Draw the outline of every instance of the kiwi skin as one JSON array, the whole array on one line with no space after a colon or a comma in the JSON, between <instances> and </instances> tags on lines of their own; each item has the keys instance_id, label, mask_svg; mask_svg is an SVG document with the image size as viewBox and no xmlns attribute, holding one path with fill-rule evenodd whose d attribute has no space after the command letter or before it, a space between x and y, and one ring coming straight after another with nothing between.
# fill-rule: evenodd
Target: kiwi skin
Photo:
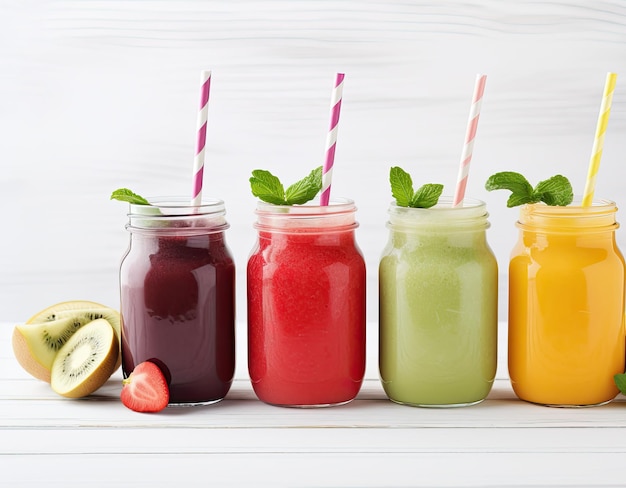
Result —
<instances>
[{"instance_id":1,"label":"kiwi skin","mask_svg":"<svg viewBox=\"0 0 626 488\"><path fill-rule=\"evenodd\" d=\"M18 362L26 372L27 372L37 379L50 383L51 379L50 369L38 362L30 351L30 348L23 334L15 327L12 337L12 345L15 356Z\"/></svg>"},{"instance_id":2,"label":"kiwi skin","mask_svg":"<svg viewBox=\"0 0 626 488\"><path fill-rule=\"evenodd\" d=\"M69 398L79 398L84 397L94 392L106 383L115 370L115 366L119 355L119 342L116 334L107 321L103 319L97 319L82 327L62 346L54 360L51 371L51 388L60 395ZM83 342L92 340L95 336L98 341L103 341L102 346L104 353L99 362L92 364L90 370L84 372L80 371L69 380L66 367L71 355L81 347L86 347ZM89 355L95 355L94 351Z\"/></svg>"}]
</instances>

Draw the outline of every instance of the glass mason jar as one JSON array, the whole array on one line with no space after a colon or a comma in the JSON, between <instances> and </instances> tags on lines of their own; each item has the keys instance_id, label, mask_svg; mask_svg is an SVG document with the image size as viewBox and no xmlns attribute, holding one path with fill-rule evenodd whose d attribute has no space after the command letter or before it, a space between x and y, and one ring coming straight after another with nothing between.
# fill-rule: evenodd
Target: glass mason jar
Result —
<instances>
[{"instance_id":1,"label":"glass mason jar","mask_svg":"<svg viewBox=\"0 0 626 488\"><path fill-rule=\"evenodd\" d=\"M159 365L168 380L171 405L209 404L223 399L230 388L235 370L235 264L225 241L225 230L229 227L225 219L225 206L221 200L209 200L196 207L191 207L188 198L160 198L151 200L151 206L131 204L127 228L130 232L130 246L122 261L120 272L122 334L122 364L124 376L128 376L137 364L149 360Z\"/></svg>"},{"instance_id":2,"label":"glass mason jar","mask_svg":"<svg viewBox=\"0 0 626 488\"><path fill-rule=\"evenodd\" d=\"M624 372L625 356L624 311L624 260L616 244L615 231L618 226L615 219L617 209L613 201L600 200L587 207L582 207L579 202L563 207L534 204L521 206L517 226L520 230L518 243L512 251L509 269L509 373L514 391L519 398L539 404L567 406L597 405L610 401L619 393L612 376Z\"/></svg>"},{"instance_id":3,"label":"glass mason jar","mask_svg":"<svg viewBox=\"0 0 626 488\"><path fill-rule=\"evenodd\" d=\"M409 208L390 205L389 240L383 252L379 267L379 367L382 384L387 396L394 402L415 406L432 407L466 406L478 403L485 399L492 387L497 367L497 326L498 272L496 259L486 240L486 230L489 226L485 202L465 198L463 207L452 207L452 198L441 197L437 205L430 208Z\"/></svg>"},{"instance_id":4,"label":"glass mason jar","mask_svg":"<svg viewBox=\"0 0 626 488\"><path fill-rule=\"evenodd\" d=\"M250 255L247 268L248 354L249 373L254 390L259 399L270 404L282 406L326 406L346 403L354 399L361 387L365 369L366 301L366 269L364 260L355 240L355 204L350 200L332 201L329 206L278 206L259 202L256 212L258 240Z\"/></svg>"}]
</instances>

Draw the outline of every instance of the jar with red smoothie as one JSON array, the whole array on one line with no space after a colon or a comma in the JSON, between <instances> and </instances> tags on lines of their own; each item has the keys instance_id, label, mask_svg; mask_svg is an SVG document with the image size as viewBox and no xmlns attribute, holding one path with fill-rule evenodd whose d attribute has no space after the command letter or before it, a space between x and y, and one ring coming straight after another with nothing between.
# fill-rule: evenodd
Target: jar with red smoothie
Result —
<instances>
[{"instance_id":1,"label":"jar with red smoothie","mask_svg":"<svg viewBox=\"0 0 626 488\"><path fill-rule=\"evenodd\" d=\"M248 328L248 366L253 389L260 400L273 405L311 407L344 404L354 399L360 390L365 370L366 298L366 271L364 259L355 239L355 205L351 200L334 201L328 206L307 205L283 206L259 202L256 212L258 219L255 226L258 232L258 241L249 258L247 270Z\"/></svg>"},{"instance_id":2,"label":"jar with red smoothie","mask_svg":"<svg viewBox=\"0 0 626 488\"><path fill-rule=\"evenodd\" d=\"M204 201L200 206L191 207L187 199L180 198L152 199L150 205L130 204L129 221L126 227L130 232L130 246L122 261L120 272L122 332L122 364L124 376L128 376L139 363L149 360L160 366L168 381L170 393L170 405L190 405L214 403L224 398L231 386L235 367L235 269L234 262L225 240L225 230L229 227L225 219L225 206L221 200Z\"/></svg>"}]
</instances>

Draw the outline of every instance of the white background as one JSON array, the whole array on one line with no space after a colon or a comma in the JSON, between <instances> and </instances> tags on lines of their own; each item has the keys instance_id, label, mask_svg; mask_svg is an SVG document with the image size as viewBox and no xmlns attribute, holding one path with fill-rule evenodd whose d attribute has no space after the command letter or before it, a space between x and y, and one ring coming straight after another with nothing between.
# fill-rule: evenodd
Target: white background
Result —
<instances>
[{"instance_id":1,"label":"white background","mask_svg":"<svg viewBox=\"0 0 626 488\"><path fill-rule=\"evenodd\" d=\"M245 264L256 237L252 226L256 201L247 182L253 168L269 169L289 184L322 163L334 73L346 73L332 194L352 198L359 206L357 236L368 265L368 321L377 321L377 263L387 238L386 211L391 198L388 182L389 167L397 164L411 173L417 186L427 182L443 182L447 194L453 193L476 73L487 73L488 77L466 195L486 200L493 224L487 235L500 265L500 319L505 319L507 257L517 237L515 209L506 209L507 192L486 193L483 184L489 175L502 169L523 172L533 184L560 172L570 178L576 193L582 195L606 73L615 71L619 76L595 196L614 199L621 207L626 200L623 181L626 149L626 4L625 0L550 2L482 0L428 2L424 0L191 0L81 1L0 0L0 196L2 204L2 237L0 241L0 313L3 320L18 322L56 301L87 299L118 307L118 266L128 243L125 204L108 200L112 190L125 186L145 195L190 195L200 69L212 69L204 195L225 199L231 228L227 237L238 268L238 319L245 322ZM618 241L625 250L624 229L619 229Z\"/></svg>"}]
</instances>

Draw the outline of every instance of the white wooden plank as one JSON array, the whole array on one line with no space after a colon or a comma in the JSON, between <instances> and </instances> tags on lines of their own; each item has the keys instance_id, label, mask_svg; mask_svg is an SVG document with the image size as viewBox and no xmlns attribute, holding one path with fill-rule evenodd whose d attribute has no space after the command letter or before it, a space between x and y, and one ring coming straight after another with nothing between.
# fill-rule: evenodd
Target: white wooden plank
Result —
<instances>
[{"instance_id":1,"label":"white wooden plank","mask_svg":"<svg viewBox=\"0 0 626 488\"><path fill-rule=\"evenodd\" d=\"M386 428L369 430L361 428L248 428L235 425L225 428L203 429L192 427L165 430L153 427L139 428L134 427L63 429L56 428L13 430L5 431L5 441L0 448L0 456L65 454L69 455L140 454L235 454L243 455L255 452L262 454L310 453L343 454L457 454L461 453L490 455L494 453L529 454L626 453L626 444L623 427L597 429L551 428L548 435L542 437L540 430L525 428L423 428L418 431L412 428ZM121 439L133 439L124 444Z\"/></svg>"},{"instance_id":2,"label":"white wooden plank","mask_svg":"<svg viewBox=\"0 0 626 488\"><path fill-rule=\"evenodd\" d=\"M206 484L211 486L332 487L358 486L363 487L517 487L578 487L582 488L623 486L622 453L560 454L532 453L525 454L497 453L485 454L457 453L450 455L435 453L398 453L348 454L325 453L243 454L202 454L136 455L123 452L116 455L77 454L70 459L62 455L2 456L0 460L5 466L3 481L15 487L34 486L76 487L89 486L182 486L186 484Z\"/></svg>"}]
</instances>

